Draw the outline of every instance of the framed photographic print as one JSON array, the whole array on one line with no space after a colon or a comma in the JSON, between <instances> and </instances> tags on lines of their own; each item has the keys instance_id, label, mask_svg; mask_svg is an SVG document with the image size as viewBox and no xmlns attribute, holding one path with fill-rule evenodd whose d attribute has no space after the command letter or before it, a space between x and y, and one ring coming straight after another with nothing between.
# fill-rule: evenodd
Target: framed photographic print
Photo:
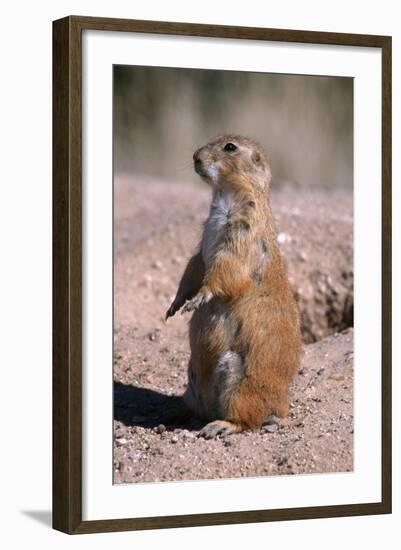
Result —
<instances>
[{"instance_id":1,"label":"framed photographic print","mask_svg":"<svg viewBox=\"0 0 401 550\"><path fill-rule=\"evenodd\" d=\"M53 22L53 527L69 534L391 513L391 37L98 18L72 16Z\"/></svg>"}]
</instances>

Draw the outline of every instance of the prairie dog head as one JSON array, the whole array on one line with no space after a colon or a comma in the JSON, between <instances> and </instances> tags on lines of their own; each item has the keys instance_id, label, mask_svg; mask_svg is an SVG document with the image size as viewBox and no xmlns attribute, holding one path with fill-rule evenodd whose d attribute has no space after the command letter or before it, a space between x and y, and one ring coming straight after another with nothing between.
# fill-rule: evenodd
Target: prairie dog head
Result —
<instances>
[{"instance_id":1,"label":"prairie dog head","mask_svg":"<svg viewBox=\"0 0 401 550\"><path fill-rule=\"evenodd\" d=\"M249 186L262 191L267 191L270 183L271 173L269 164L263 152L256 142L247 138L236 135L223 135L195 151L193 157L195 170L201 177L205 181L215 189L227 187L240 188Z\"/></svg>"}]
</instances>

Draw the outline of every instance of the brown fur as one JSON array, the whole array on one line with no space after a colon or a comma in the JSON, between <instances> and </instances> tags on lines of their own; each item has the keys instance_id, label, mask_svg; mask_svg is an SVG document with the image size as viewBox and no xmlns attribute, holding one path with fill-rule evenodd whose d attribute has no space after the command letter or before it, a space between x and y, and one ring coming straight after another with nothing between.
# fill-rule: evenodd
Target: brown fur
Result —
<instances>
[{"instance_id":1,"label":"brown fur","mask_svg":"<svg viewBox=\"0 0 401 550\"><path fill-rule=\"evenodd\" d=\"M298 366L301 344L298 309L290 289L286 273L278 246L268 196L271 174L266 157L256 143L240 136L221 136L194 153L195 169L213 188L213 201L199 251L191 258L180 283L177 295L166 316L171 316L183 306L183 311L194 311L190 324L191 359L188 367L189 383L184 399L195 414L211 422L202 430L201 435L213 437L260 426L270 415L285 416L288 409L288 385ZM224 213L219 217L226 222L215 225L210 221L218 208ZM233 144L235 150L224 150L228 143Z\"/></svg>"}]
</instances>

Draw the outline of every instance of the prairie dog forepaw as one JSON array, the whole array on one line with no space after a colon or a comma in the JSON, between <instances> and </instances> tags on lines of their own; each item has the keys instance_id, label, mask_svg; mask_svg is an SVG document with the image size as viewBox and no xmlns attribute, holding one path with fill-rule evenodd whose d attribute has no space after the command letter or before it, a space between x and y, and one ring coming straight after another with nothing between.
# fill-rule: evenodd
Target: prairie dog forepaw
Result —
<instances>
[{"instance_id":1,"label":"prairie dog forepaw","mask_svg":"<svg viewBox=\"0 0 401 550\"><path fill-rule=\"evenodd\" d=\"M181 294L177 294L177 295L167 311L165 316L165 320L166 320L170 317L174 316L177 311L182 307L185 302L185 297Z\"/></svg>"},{"instance_id":2,"label":"prairie dog forepaw","mask_svg":"<svg viewBox=\"0 0 401 550\"><path fill-rule=\"evenodd\" d=\"M178 311L179 307L177 305L175 301L170 305L165 315L165 320L167 321L168 318L174 316L174 314Z\"/></svg>"},{"instance_id":3,"label":"prairie dog forepaw","mask_svg":"<svg viewBox=\"0 0 401 550\"><path fill-rule=\"evenodd\" d=\"M193 311L197 309L203 305L207 303L213 298L213 294L209 291L200 291L195 297L188 301L186 303L182 308L181 313Z\"/></svg>"}]
</instances>

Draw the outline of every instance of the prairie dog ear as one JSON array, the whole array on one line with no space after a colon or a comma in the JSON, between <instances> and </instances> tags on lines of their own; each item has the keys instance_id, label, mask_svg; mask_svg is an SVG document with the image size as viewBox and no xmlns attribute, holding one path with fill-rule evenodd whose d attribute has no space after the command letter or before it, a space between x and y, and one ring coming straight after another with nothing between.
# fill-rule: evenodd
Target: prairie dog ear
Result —
<instances>
[{"instance_id":1,"label":"prairie dog ear","mask_svg":"<svg viewBox=\"0 0 401 550\"><path fill-rule=\"evenodd\" d=\"M265 177L258 179L259 186L263 189L265 189L269 186L271 178L271 173L270 168L268 164L261 155L259 151L256 150L251 153L251 160L255 166L258 170L264 173Z\"/></svg>"},{"instance_id":2,"label":"prairie dog ear","mask_svg":"<svg viewBox=\"0 0 401 550\"><path fill-rule=\"evenodd\" d=\"M251 156L252 161L256 164L259 165L260 163L261 157L258 151L254 151Z\"/></svg>"}]
</instances>

